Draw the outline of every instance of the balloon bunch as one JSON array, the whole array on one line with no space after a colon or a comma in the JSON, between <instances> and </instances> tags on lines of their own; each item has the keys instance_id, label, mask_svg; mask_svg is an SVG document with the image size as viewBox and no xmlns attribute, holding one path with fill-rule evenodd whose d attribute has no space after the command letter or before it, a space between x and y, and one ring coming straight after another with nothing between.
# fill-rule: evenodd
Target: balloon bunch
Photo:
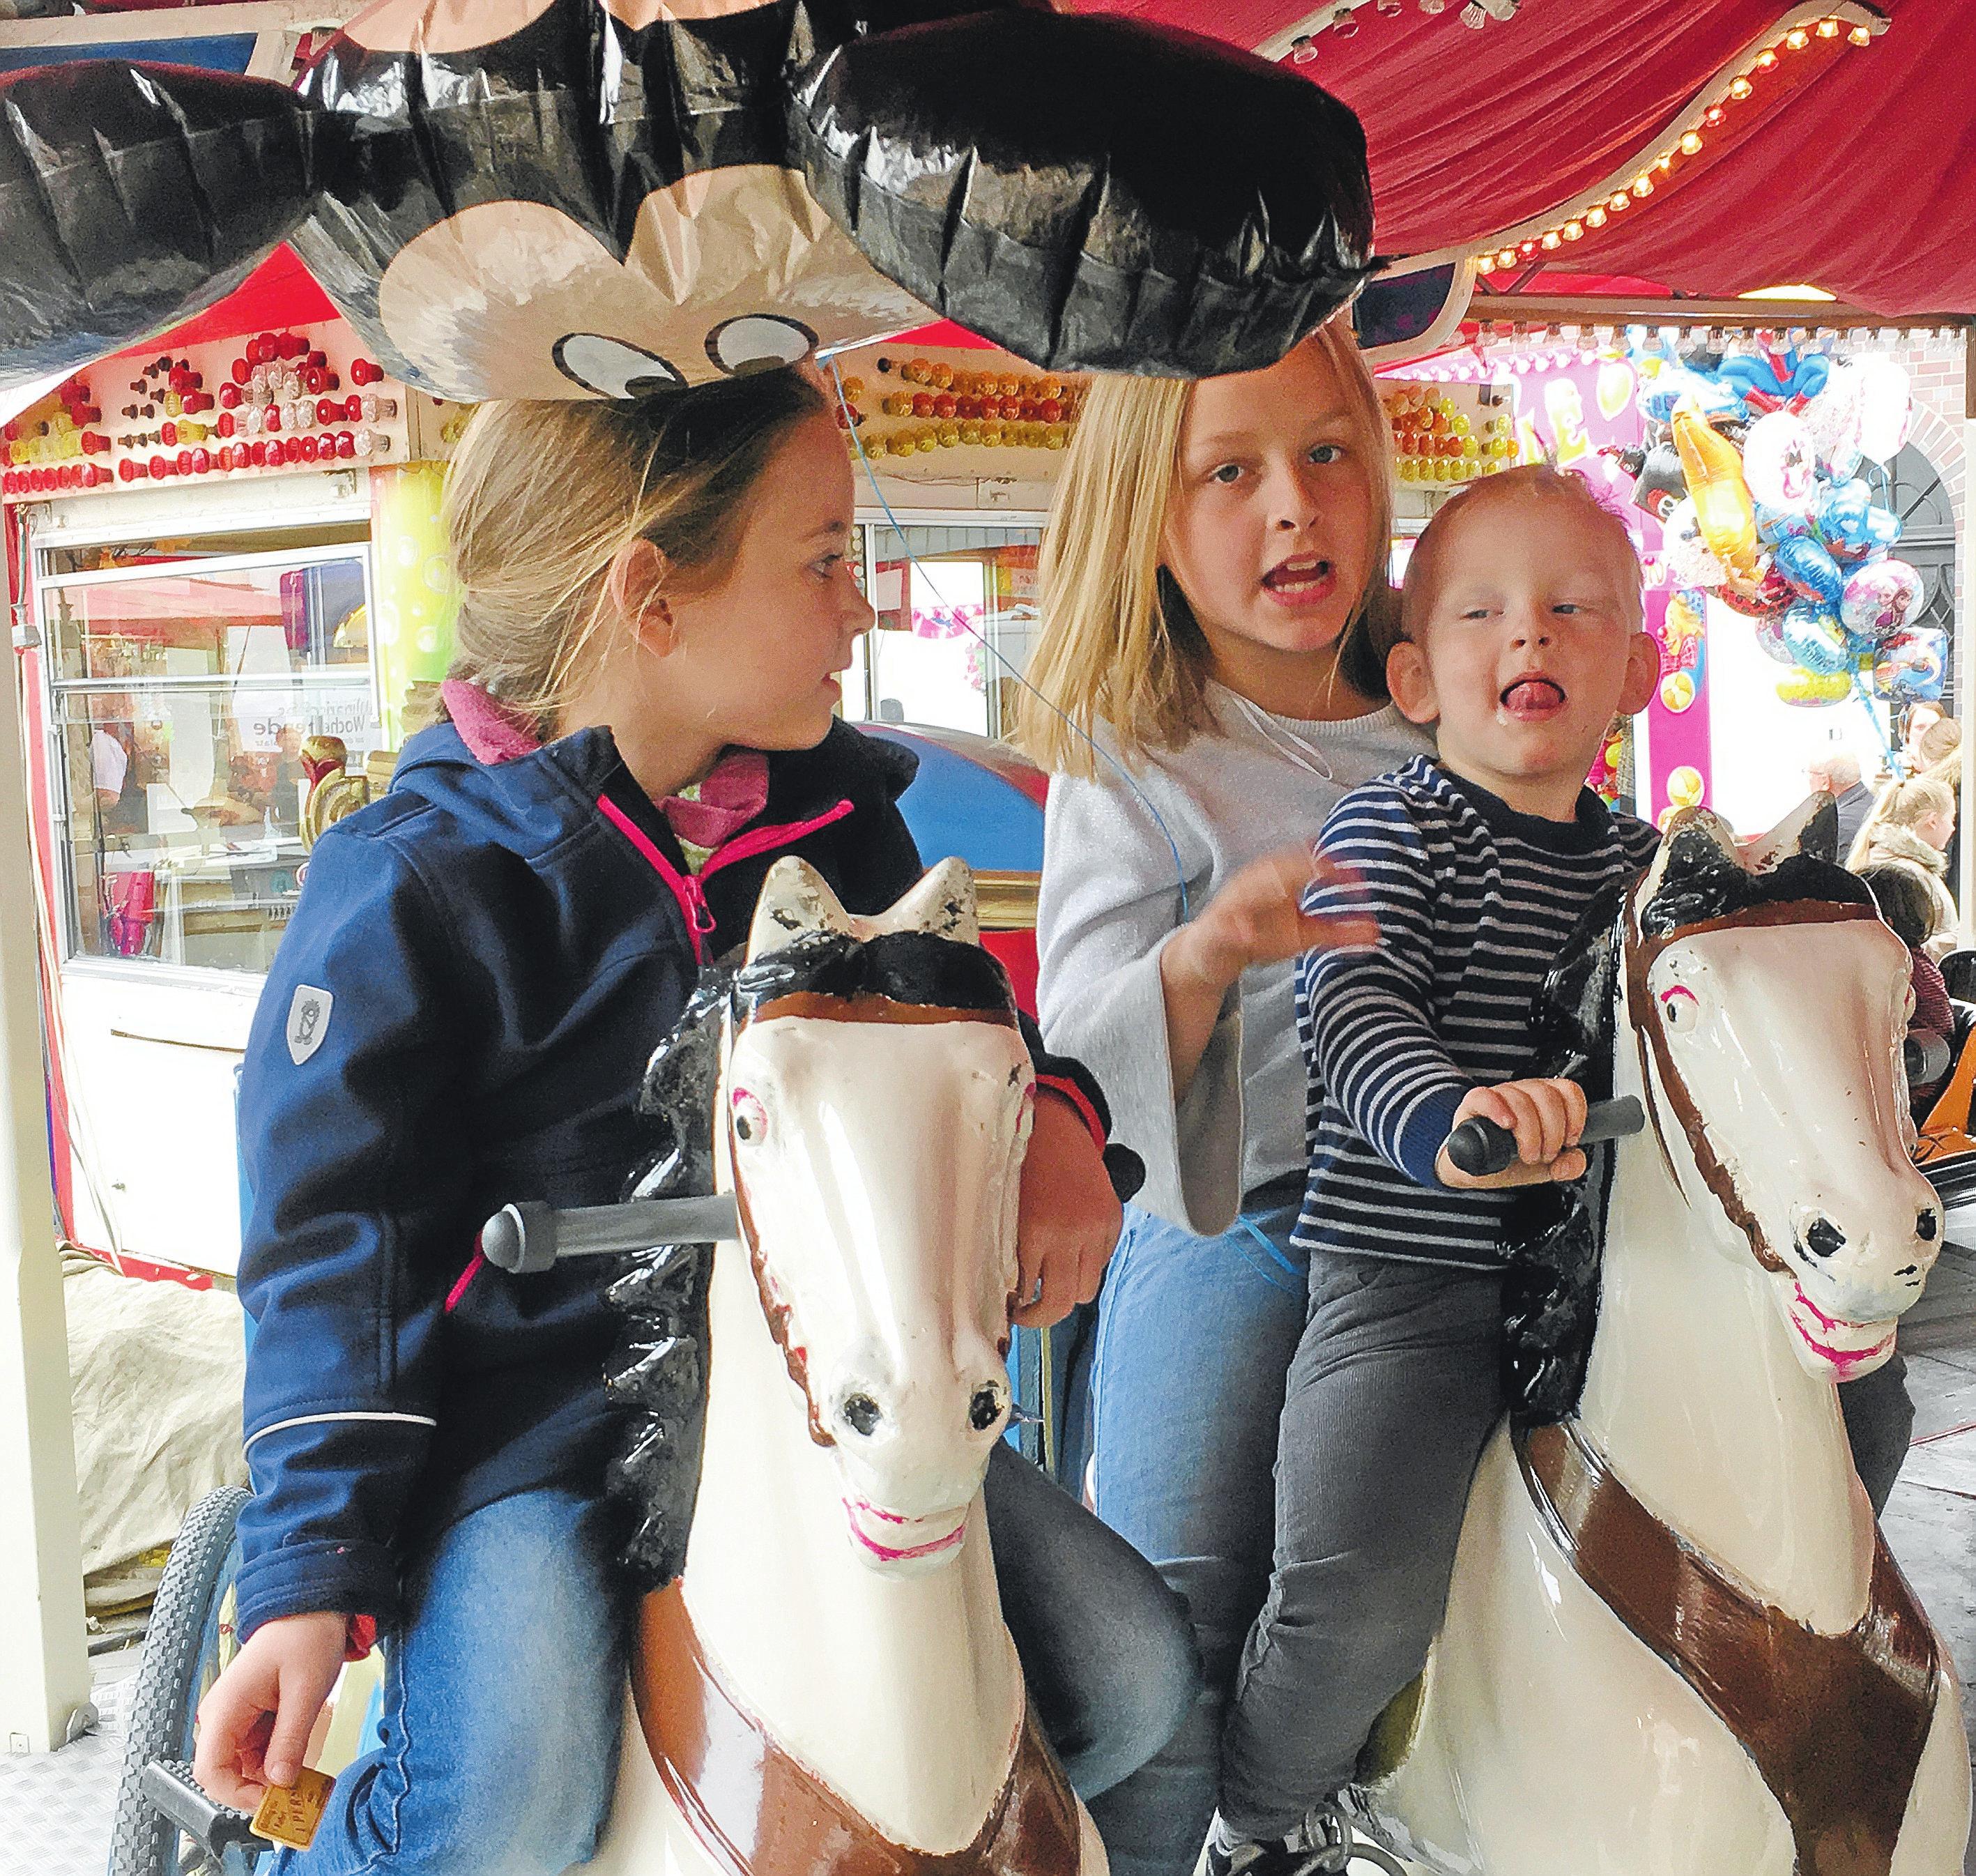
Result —
<instances>
[{"instance_id":1,"label":"balloon bunch","mask_svg":"<svg viewBox=\"0 0 1976 1876\"><path fill-rule=\"evenodd\" d=\"M1712 594L1753 620L1759 645L1788 671L1777 685L1783 701L1815 706L1843 701L1863 674L1880 697L1908 701L1939 694L1947 659L1945 634L1910 625L1923 592L1919 575L1889 552L1901 535L1899 518L1876 503L1862 467L1889 463L1905 443L1912 414L1906 374L1890 360L1871 356L1846 362L1777 345L1762 334L1757 354L1727 357L1702 351L1643 358L1639 406L1651 429L1645 448L1619 454L1635 481L1635 503L1661 520L1669 582L1681 591Z\"/></svg>"}]
</instances>

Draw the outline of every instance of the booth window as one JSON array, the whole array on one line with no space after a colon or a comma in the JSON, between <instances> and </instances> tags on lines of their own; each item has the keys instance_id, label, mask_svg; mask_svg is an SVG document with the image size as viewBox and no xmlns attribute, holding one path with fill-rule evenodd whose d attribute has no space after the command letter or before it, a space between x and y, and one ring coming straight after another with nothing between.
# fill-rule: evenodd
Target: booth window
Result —
<instances>
[{"instance_id":1,"label":"booth window","mask_svg":"<svg viewBox=\"0 0 1976 1876\"><path fill-rule=\"evenodd\" d=\"M866 694L856 708L847 682L847 714L883 721L916 723L999 737L1009 734L1019 689L1016 677L1026 668L1036 629L1036 591L1040 529L1033 526L907 525L901 533L887 525L866 526L867 593L876 614L876 625L865 645L862 671Z\"/></svg>"},{"instance_id":2,"label":"booth window","mask_svg":"<svg viewBox=\"0 0 1976 1876\"><path fill-rule=\"evenodd\" d=\"M71 954L260 973L268 968L297 895L305 859L300 817L307 790L302 746L313 735L341 737L354 770L380 741L369 652L367 560L363 547L344 543L212 559L145 554L139 563L73 574L44 565L38 586L53 728L60 748L53 773Z\"/></svg>"}]
</instances>

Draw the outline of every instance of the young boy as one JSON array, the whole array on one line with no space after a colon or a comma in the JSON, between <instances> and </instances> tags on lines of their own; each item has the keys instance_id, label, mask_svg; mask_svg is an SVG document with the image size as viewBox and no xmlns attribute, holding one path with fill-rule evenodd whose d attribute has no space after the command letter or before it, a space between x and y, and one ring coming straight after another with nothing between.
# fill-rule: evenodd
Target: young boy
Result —
<instances>
[{"instance_id":1,"label":"young boy","mask_svg":"<svg viewBox=\"0 0 1976 1876\"><path fill-rule=\"evenodd\" d=\"M1204 1858L1209 1876L1287 1876L1351 1868L1350 1834L1335 1802L1377 1716L1419 1672L1442 1615L1472 1471L1506 1403L1500 1381L1501 1222L1509 1185L1579 1176L1585 1096L1572 1083L1530 1078L1532 1000L1582 913L1602 887L1645 867L1657 843L1652 828L1607 810L1583 783L1610 720L1644 707L1658 674L1656 649L1642 629L1641 572L1628 532L1576 477L1532 467L1474 484L1445 505L1418 540L1403 584L1401 635L1387 667L1395 702L1411 720L1438 724L1438 751L1345 796L1324 826L1319 850L1358 875L1360 889L1314 890L1306 908L1371 910L1382 933L1377 948L1310 953L1299 969L1299 1019L1307 1065L1310 1172L1295 1242L1310 1252L1308 1323L1289 1372L1279 1432L1276 1566L1268 1599L1248 1641L1224 1741L1220 1805ZM1477 1181L1454 1169L1442 1149L1454 1126L1477 1114L1513 1130L1520 1158L1507 1172Z\"/></svg>"}]
</instances>

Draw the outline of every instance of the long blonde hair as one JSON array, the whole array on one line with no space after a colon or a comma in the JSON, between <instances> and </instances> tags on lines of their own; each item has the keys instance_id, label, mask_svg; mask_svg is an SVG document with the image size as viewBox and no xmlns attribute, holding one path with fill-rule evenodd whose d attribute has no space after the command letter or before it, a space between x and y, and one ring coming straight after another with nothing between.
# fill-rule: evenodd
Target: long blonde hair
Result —
<instances>
[{"instance_id":1,"label":"long blonde hair","mask_svg":"<svg viewBox=\"0 0 1976 1876\"><path fill-rule=\"evenodd\" d=\"M475 683L548 734L583 676L611 612L604 602L608 572L618 552L641 536L658 547L672 578L690 585L713 583L725 572L738 547L756 480L798 425L829 409L822 391L795 371L777 370L649 399L486 403L475 412L451 463L443 503L444 522L462 593L450 675Z\"/></svg>"},{"instance_id":2,"label":"long blonde hair","mask_svg":"<svg viewBox=\"0 0 1976 1876\"><path fill-rule=\"evenodd\" d=\"M1046 767L1088 776L1095 771L1088 737L1102 721L1128 761L1151 749L1177 747L1211 724L1206 701L1207 645L1160 556L1191 385L1183 380L1108 376L1095 382L1067 455L1039 561L1042 635L1026 675L1039 697L1026 691L1017 709L1017 741ZM1377 392L1344 318L1332 320L1306 340L1327 359L1345 397L1372 486L1368 584L1339 641L1338 669L1355 691L1378 700L1386 695L1383 663L1395 635L1395 601L1385 575L1392 524L1388 430Z\"/></svg>"},{"instance_id":3,"label":"long blonde hair","mask_svg":"<svg viewBox=\"0 0 1976 1876\"><path fill-rule=\"evenodd\" d=\"M1846 861L1848 868L1856 871L1871 862L1876 831L1890 826L1911 831L1924 816L1942 813L1953 816L1957 805L1955 792L1945 781L1926 776L1918 776L1907 780L1892 782L1882 790L1856 836Z\"/></svg>"}]
</instances>

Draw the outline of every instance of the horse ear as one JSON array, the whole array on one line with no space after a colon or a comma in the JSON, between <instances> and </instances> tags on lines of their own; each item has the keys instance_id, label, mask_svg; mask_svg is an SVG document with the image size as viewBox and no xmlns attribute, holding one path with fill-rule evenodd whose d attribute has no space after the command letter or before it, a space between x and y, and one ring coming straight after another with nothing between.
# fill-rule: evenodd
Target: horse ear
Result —
<instances>
[{"instance_id":1,"label":"horse ear","mask_svg":"<svg viewBox=\"0 0 1976 1876\"><path fill-rule=\"evenodd\" d=\"M980 937L975 885L970 869L959 859L950 857L926 872L918 883L886 912L869 924L873 935L915 931L966 944L979 944Z\"/></svg>"},{"instance_id":2,"label":"horse ear","mask_svg":"<svg viewBox=\"0 0 1976 1876\"><path fill-rule=\"evenodd\" d=\"M746 953L748 961L785 948L797 937L825 931L847 937L857 936L854 922L821 874L807 862L793 856L785 856L772 867L762 886L751 926Z\"/></svg>"},{"instance_id":3,"label":"horse ear","mask_svg":"<svg viewBox=\"0 0 1976 1876\"><path fill-rule=\"evenodd\" d=\"M1837 862L1838 826L1836 806L1832 796L1823 790L1808 796L1769 832L1756 840L1744 855L1745 864L1753 874L1771 872L1784 859L1800 855L1829 862Z\"/></svg>"},{"instance_id":4,"label":"horse ear","mask_svg":"<svg viewBox=\"0 0 1976 1876\"><path fill-rule=\"evenodd\" d=\"M1647 871L1638 900L1643 905L1658 895L1665 886L1677 885L1683 881L1727 868L1741 871L1742 865L1732 829L1721 816L1705 807L1680 809L1668 823L1661 847Z\"/></svg>"}]
</instances>

